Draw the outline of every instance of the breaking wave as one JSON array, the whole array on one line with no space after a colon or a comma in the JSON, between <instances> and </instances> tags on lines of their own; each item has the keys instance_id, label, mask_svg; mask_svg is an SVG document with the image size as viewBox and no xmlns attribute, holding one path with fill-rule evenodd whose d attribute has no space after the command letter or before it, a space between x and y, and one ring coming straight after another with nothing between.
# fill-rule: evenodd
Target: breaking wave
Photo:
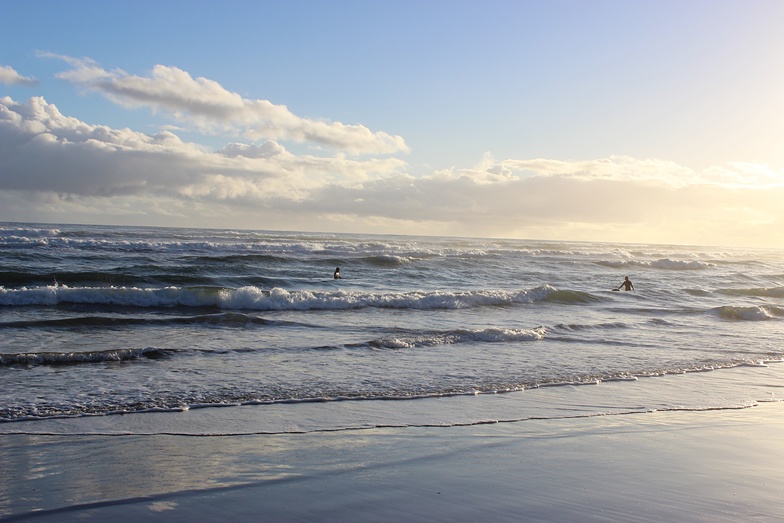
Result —
<instances>
[{"instance_id":1,"label":"breaking wave","mask_svg":"<svg viewBox=\"0 0 784 523\"><path fill-rule=\"evenodd\" d=\"M779 318L784 318L784 308L775 306L762 305L764 306L724 306L713 309L716 315L721 318L727 320L754 321L762 321L771 320Z\"/></svg>"},{"instance_id":2,"label":"breaking wave","mask_svg":"<svg viewBox=\"0 0 784 523\"><path fill-rule=\"evenodd\" d=\"M114 362L134 360L145 358L150 359L161 359L177 351L173 349L143 348L141 349L121 349L101 351L73 352L35 352L12 354L0 354L0 366L23 365L73 365L85 363L93 363Z\"/></svg>"},{"instance_id":3,"label":"breaking wave","mask_svg":"<svg viewBox=\"0 0 784 523\"><path fill-rule=\"evenodd\" d=\"M600 265L613 268L648 268L668 270L706 270L717 266L713 263L694 260L688 261L665 258L653 261L633 260L608 260L596 262Z\"/></svg>"},{"instance_id":4,"label":"breaking wave","mask_svg":"<svg viewBox=\"0 0 784 523\"><path fill-rule=\"evenodd\" d=\"M546 330L543 326L532 329L521 329L491 328L472 330L459 330L437 333L430 333L418 335L383 338L365 343L349 345L350 348L365 348L404 349L427 346L445 345L468 342L482 342L487 343L504 342L536 341L545 338Z\"/></svg>"},{"instance_id":5,"label":"breaking wave","mask_svg":"<svg viewBox=\"0 0 784 523\"><path fill-rule=\"evenodd\" d=\"M394 293L380 293L349 291L290 291L276 287L268 291L254 286L248 286L235 289L216 287L172 287L154 288L126 287L72 287L61 285L54 286L13 289L0 288L0 306L52 306L60 304L85 304L151 308L156 307L213 307L223 309L240 309L266 311L291 310L341 310L371 307L429 310L448 309L461 309L483 306L501 306L515 304L527 304L549 300L561 303L583 303L600 299L590 294L576 291L560 291L548 284L530 289L513 290L439 291L418 291Z\"/></svg>"},{"instance_id":6,"label":"breaking wave","mask_svg":"<svg viewBox=\"0 0 784 523\"><path fill-rule=\"evenodd\" d=\"M337 347L314 347L315 350L332 349L407 349L475 342L491 343L536 341L544 339L547 331L543 326L531 329L488 328L484 329L461 329L450 331L409 334L405 334ZM205 349L169 349L149 347L145 348L74 352L32 352L9 354L0 354L0 367L16 365L32 366L41 365L67 365L88 364L146 359L163 359L179 354L198 354L219 356L232 352L253 352L254 349L217 350Z\"/></svg>"}]
</instances>

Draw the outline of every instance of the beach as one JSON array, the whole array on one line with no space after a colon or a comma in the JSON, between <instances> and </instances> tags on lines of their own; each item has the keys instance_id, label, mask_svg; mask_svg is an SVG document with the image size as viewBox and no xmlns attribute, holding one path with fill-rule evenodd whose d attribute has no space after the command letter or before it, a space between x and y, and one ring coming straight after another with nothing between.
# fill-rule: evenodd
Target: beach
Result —
<instances>
[{"instance_id":1,"label":"beach","mask_svg":"<svg viewBox=\"0 0 784 523\"><path fill-rule=\"evenodd\" d=\"M619 521L779 521L784 514L784 446L784 402L763 401L742 409L654 411L613 415L501 421L459 426L412 426L281 434L188 435L181 434L124 434L129 423L124 415L99 418L102 434L91 434L90 419L70 420L71 434L1 434L2 472L0 514L7 521ZM684 390L720 385L728 376L713 372L668 377ZM747 370L745 378L761 379L771 391L782 388L784 365ZM611 398L624 383L578 388L577 393L595 395L600 388ZM233 410L232 417L259 417L259 407ZM183 418L193 415L213 417L215 409L182 413ZM80 434L73 433L77 424L86 430Z\"/></svg>"},{"instance_id":2,"label":"beach","mask_svg":"<svg viewBox=\"0 0 784 523\"><path fill-rule=\"evenodd\" d=\"M0 129L0 522L390 522L637 522L784 522L784 97L783 55L784 1L549 2L18 2L2 1Z\"/></svg>"},{"instance_id":3,"label":"beach","mask_svg":"<svg viewBox=\"0 0 784 523\"><path fill-rule=\"evenodd\" d=\"M76 225L0 224L0 520L9 521L776 521L784 518L784 454L781 444L784 391L784 251L699 246ZM627 276L635 283L633 291L615 291Z\"/></svg>"}]
</instances>

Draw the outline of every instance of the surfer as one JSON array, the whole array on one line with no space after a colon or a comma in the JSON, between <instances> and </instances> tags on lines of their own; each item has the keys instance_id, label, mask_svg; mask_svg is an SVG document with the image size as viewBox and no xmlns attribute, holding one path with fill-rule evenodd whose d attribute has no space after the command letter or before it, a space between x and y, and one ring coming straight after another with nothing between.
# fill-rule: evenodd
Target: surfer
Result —
<instances>
[{"instance_id":1,"label":"surfer","mask_svg":"<svg viewBox=\"0 0 784 523\"><path fill-rule=\"evenodd\" d=\"M614 290L620 290L622 286L623 287L625 291L629 291L634 290L634 286L627 275L621 285L617 288Z\"/></svg>"},{"instance_id":2,"label":"surfer","mask_svg":"<svg viewBox=\"0 0 784 523\"><path fill-rule=\"evenodd\" d=\"M334 275L334 279L341 279L340 270L340 269L338 266L335 270Z\"/></svg>"}]
</instances>

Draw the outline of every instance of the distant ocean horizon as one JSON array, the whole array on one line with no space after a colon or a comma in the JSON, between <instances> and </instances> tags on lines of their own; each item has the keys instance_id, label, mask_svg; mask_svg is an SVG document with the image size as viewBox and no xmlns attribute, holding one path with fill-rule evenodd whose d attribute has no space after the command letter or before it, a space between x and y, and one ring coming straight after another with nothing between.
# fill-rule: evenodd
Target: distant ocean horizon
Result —
<instances>
[{"instance_id":1,"label":"distant ocean horizon","mask_svg":"<svg viewBox=\"0 0 784 523\"><path fill-rule=\"evenodd\" d=\"M737 408L781 399L776 390L727 378L724 389L673 393L671 377L715 370L733 377L733 368L763 368L784 361L784 250L674 245L149 227L0 223L0 432L77 432L114 415L133 415L132 433L152 433L191 410L201 421L186 430L207 433L252 430L226 420L232 409L255 409L253 431L268 433L348 429L383 425L484 423L492 420L600 415L667 409ZM626 393L608 398L605 388L589 386L614 383ZM635 290L616 290L627 275ZM332 278L338 267L343 278Z\"/></svg>"}]
</instances>

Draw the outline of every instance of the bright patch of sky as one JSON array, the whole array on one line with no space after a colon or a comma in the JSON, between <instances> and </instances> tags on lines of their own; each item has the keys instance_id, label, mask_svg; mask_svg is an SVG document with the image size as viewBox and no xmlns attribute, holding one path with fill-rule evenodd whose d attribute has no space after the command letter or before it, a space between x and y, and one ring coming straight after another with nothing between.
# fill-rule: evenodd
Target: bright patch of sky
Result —
<instances>
[{"instance_id":1,"label":"bright patch of sky","mask_svg":"<svg viewBox=\"0 0 784 523\"><path fill-rule=\"evenodd\" d=\"M784 247L784 55L784 3L775 0L551 1L305 1L73 2L0 0L0 220L521 237L525 238L742 245Z\"/></svg>"}]
</instances>

